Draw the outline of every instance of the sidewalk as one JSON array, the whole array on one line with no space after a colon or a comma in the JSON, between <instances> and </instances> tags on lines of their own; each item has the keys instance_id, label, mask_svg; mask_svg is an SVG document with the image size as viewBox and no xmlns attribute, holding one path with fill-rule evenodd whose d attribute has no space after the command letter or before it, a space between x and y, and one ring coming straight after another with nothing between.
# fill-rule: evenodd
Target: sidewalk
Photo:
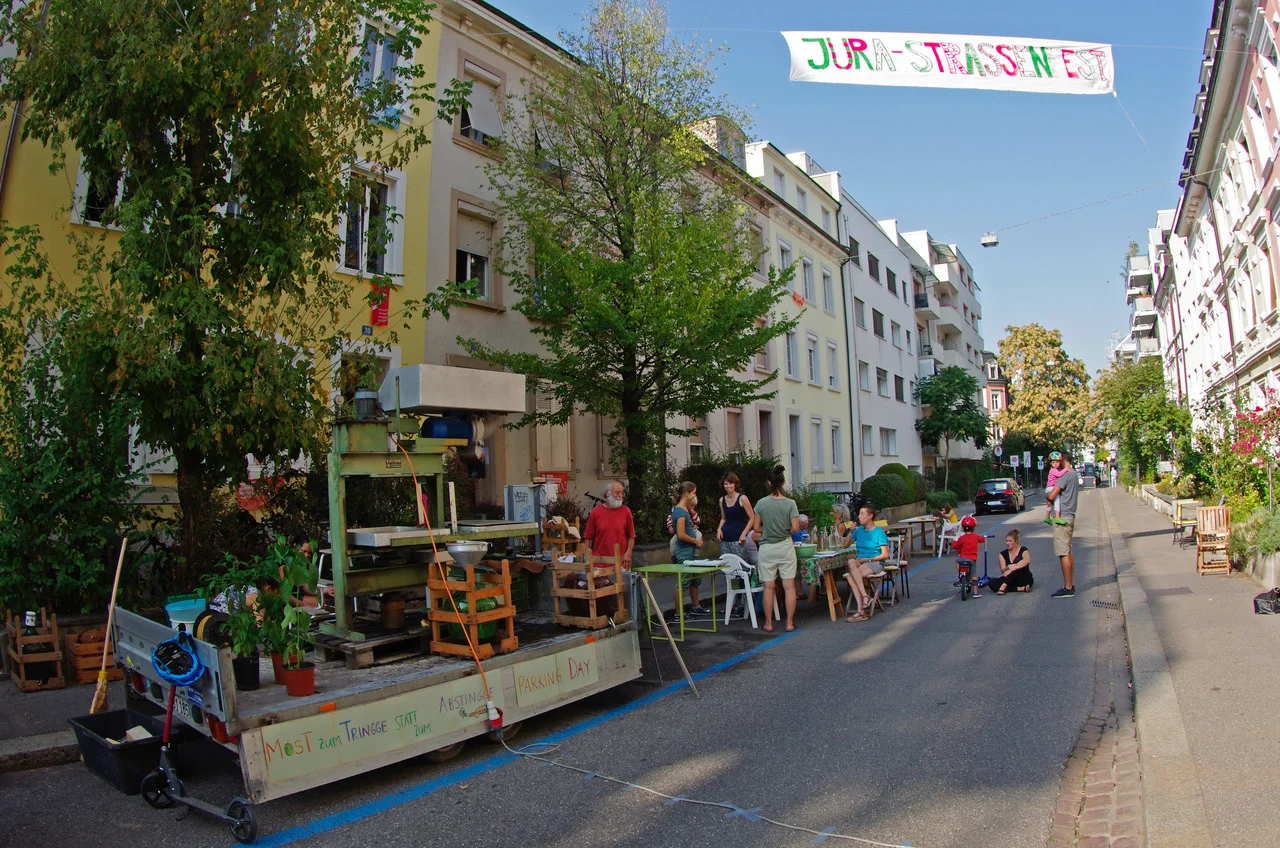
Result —
<instances>
[{"instance_id":1,"label":"sidewalk","mask_svg":"<svg viewBox=\"0 0 1280 848\"><path fill-rule=\"evenodd\" d=\"M0 759L0 773L74 762L79 759L79 751L67 719L88 715L94 694L95 685L71 685L59 690L21 693L12 680L0 680ZM118 708L125 706L125 694L122 682L112 682L109 691L109 707Z\"/></svg>"},{"instance_id":2,"label":"sidewalk","mask_svg":"<svg viewBox=\"0 0 1280 848\"><path fill-rule=\"evenodd\" d=\"M1247 577L1197 576L1194 548L1173 546L1170 522L1120 489L1102 492L1111 529L1135 682L1136 710L1147 811L1149 847L1226 848L1279 845L1274 814L1280 794L1280 769L1274 764L1280 738L1274 715L1280 699L1280 619L1253 615L1251 600L1261 589Z\"/></svg>"}]
</instances>

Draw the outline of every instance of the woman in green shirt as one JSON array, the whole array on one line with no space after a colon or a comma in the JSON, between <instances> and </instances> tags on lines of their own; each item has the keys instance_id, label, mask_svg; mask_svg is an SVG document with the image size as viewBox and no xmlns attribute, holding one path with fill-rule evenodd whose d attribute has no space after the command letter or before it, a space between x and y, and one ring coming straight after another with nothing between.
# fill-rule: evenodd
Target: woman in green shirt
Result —
<instances>
[{"instance_id":1,"label":"woman in green shirt","mask_svg":"<svg viewBox=\"0 0 1280 848\"><path fill-rule=\"evenodd\" d=\"M796 502L785 495L785 468L778 464L769 475L770 494L756 504L755 527L760 534L757 568L757 573L763 585L764 632L773 632L772 617L774 608L775 582L778 577L782 578L785 602L786 630L793 631L796 602L795 581L798 563L791 535L799 531L799 515Z\"/></svg>"}]
</instances>

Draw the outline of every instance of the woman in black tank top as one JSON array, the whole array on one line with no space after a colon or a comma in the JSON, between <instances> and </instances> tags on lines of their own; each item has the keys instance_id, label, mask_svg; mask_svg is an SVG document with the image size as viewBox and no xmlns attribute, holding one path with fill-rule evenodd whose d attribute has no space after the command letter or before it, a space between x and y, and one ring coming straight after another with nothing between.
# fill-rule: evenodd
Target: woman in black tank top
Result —
<instances>
[{"instance_id":1,"label":"woman in black tank top","mask_svg":"<svg viewBox=\"0 0 1280 848\"><path fill-rule=\"evenodd\" d=\"M996 589L996 595L1003 595L1011 591L1030 592L1034 582L1030 567L1031 561L1030 551L1019 543L1020 534L1015 528L1006 535L1006 549L1000 552L998 562L1002 577L991 581L992 587Z\"/></svg>"},{"instance_id":2,"label":"woman in black tank top","mask_svg":"<svg viewBox=\"0 0 1280 848\"><path fill-rule=\"evenodd\" d=\"M720 501L721 519L717 532L717 537L720 542L721 552L743 557L743 546L748 530L754 525L754 513L749 498L739 492L740 480L736 473L730 472L725 476L723 483L725 495Z\"/></svg>"}]
</instances>

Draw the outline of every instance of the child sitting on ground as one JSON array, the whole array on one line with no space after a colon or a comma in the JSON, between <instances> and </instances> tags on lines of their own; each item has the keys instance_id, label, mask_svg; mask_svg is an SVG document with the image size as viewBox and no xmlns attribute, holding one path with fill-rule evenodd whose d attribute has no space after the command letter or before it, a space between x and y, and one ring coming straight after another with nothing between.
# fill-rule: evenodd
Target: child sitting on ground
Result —
<instances>
[{"instance_id":1,"label":"child sitting on ground","mask_svg":"<svg viewBox=\"0 0 1280 848\"><path fill-rule=\"evenodd\" d=\"M977 522L973 516L966 516L961 520L962 535L951 544L957 555L957 562L967 561L971 578L973 579L979 549L984 540L983 536L976 532ZM977 582L974 578L972 597L976 598L981 597L977 590ZM961 581L958 579L952 586L959 587Z\"/></svg>"}]
</instances>

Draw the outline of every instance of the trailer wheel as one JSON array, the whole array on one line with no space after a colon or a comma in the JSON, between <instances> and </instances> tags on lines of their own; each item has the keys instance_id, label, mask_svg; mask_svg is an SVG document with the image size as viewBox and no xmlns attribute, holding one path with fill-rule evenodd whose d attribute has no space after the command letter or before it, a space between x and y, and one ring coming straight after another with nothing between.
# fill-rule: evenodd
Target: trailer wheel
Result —
<instances>
[{"instance_id":1,"label":"trailer wheel","mask_svg":"<svg viewBox=\"0 0 1280 848\"><path fill-rule=\"evenodd\" d=\"M503 727L501 740L498 736L496 731L491 731L486 734L486 739L491 742L498 743L502 741L509 741L515 739L522 729L523 721L517 721Z\"/></svg>"},{"instance_id":2,"label":"trailer wheel","mask_svg":"<svg viewBox=\"0 0 1280 848\"><path fill-rule=\"evenodd\" d=\"M231 831L238 841L242 843L252 843L256 838L258 830L255 817L252 808L244 802L238 799L232 801L227 809L227 815L231 820Z\"/></svg>"},{"instance_id":3,"label":"trailer wheel","mask_svg":"<svg viewBox=\"0 0 1280 848\"><path fill-rule=\"evenodd\" d=\"M428 761L435 763L442 763L450 761L459 755L465 746L465 739L452 745L429 752L423 755Z\"/></svg>"}]
</instances>

